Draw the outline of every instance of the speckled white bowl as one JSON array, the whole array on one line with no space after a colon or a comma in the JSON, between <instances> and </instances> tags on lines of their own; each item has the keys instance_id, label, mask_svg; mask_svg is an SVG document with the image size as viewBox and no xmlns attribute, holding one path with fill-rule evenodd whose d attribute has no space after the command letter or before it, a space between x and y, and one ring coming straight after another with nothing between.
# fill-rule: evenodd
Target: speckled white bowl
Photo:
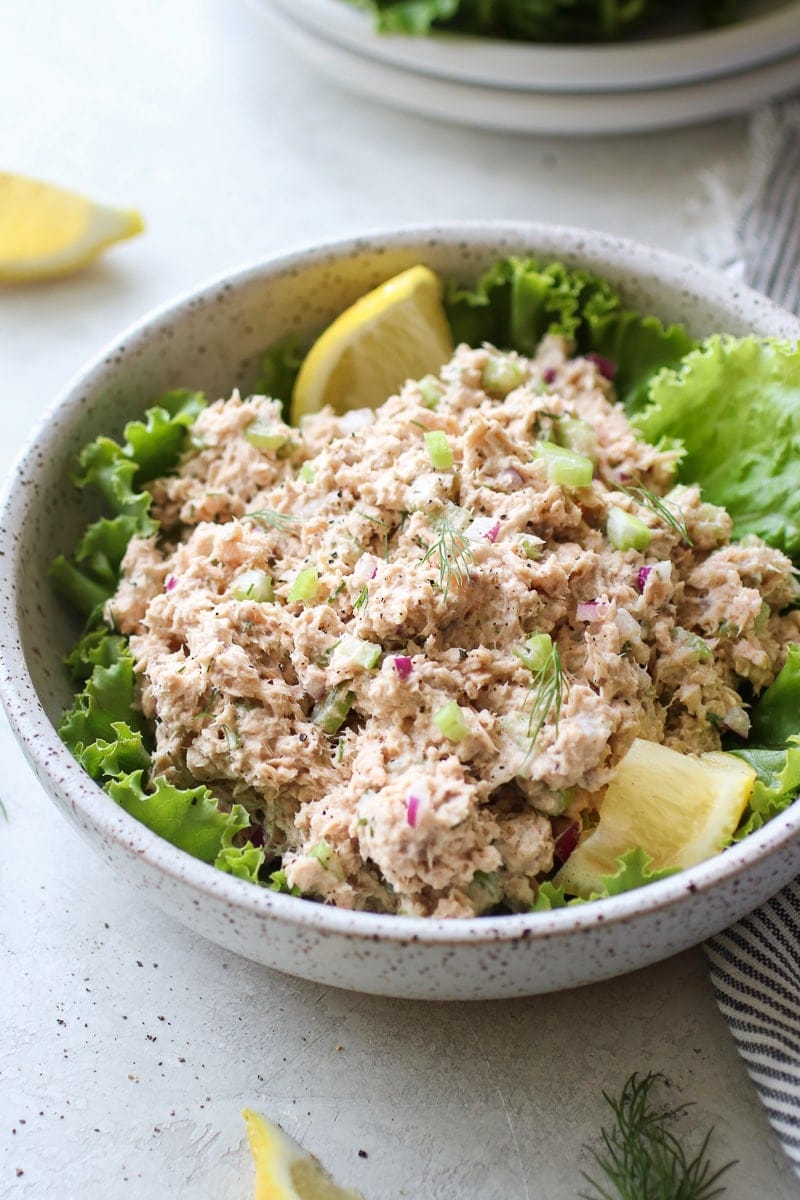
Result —
<instances>
[{"instance_id":1,"label":"speckled white bowl","mask_svg":"<svg viewBox=\"0 0 800 1200\"><path fill-rule=\"evenodd\" d=\"M444 275L469 281L500 254L526 253L559 258L606 275L639 310L686 322L696 336L721 331L800 338L800 322L749 290L663 252L597 233L525 224L474 223L381 233L298 251L230 273L148 317L126 332L85 369L47 414L24 449L5 491L0 514L0 692L14 730L39 780L60 808L117 873L136 883L147 896L186 925L233 951L280 970L336 986L398 997L476 999L521 996L597 981L656 961L703 939L761 903L800 870L800 804L742 843L705 864L641 890L598 903L546 913L454 921L411 919L340 910L269 892L216 871L169 845L126 814L82 771L59 740L54 725L71 692L60 658L76 637L77 627L44 583L49 562L58 550L70 551L92 510L67 481L76 450L101 431L114 434L164 389L187 384L215 397L254 380L259 351L289 330L313 334L358 295L404 267L423 260Z\"/></svg>"}]
</instances>

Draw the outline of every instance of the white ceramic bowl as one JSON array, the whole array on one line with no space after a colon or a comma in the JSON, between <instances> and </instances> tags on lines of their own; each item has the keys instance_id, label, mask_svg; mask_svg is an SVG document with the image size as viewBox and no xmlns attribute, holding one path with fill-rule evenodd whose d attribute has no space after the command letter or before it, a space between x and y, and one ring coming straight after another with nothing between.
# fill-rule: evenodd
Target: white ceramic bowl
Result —
<instances>
[{"instance_id":1,"label":"white ceramic bowl","mask_svg":"<svg viewBox=\"0 0 800 1200\"><path fill-rule=\"evenodd\" d=\"M75 624L46 586L47 565L58 550L71 551L92 509L67 481L75 452L99 432L115 433L163 390L180 385L201 387L214 398L253 380L259 351L288 330L312 335L358 295L408 265L422 260L444 275L469 281L498 256L519 252L557 258L602 273L621 288L631 305L669 321L684 320L696 336L718 331L800 338L800 322L755 293L665 253L604 235L555 227L474 223L377 234L295 252L233 272L149 316L125 333L82 372L39 424L8 482L0 513L0 692L18 738L36 774L57 805L113 868L171 915L229 949L286 972L342 987L399 997L477 999L519 996L587 983L644 966L701 940L760 904L800 870L800 804L742 843L698 867L620 897L552 912L453 921L414 919L346 911L267 891L216 871L157 837L123 811L77 766L53 728L71 690L60 660L78 633Z\"/></svg>"}]
</instances>

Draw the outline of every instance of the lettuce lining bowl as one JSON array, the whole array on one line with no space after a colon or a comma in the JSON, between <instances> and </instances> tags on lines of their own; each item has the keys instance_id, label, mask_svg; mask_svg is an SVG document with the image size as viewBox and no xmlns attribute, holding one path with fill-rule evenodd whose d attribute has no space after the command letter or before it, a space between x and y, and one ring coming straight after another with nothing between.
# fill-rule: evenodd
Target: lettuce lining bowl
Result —
<instances>
[{"instance_id":1,"label":"lettuce lining bowl","mask_svg":"<svg viewBox=\"0 0 800 1200\"><path fill-rule=\"evenodd\" d=\"M54 727L71 693L61 662L79 629L44 582L54 551L70 552L87 520L96 514L89 500L66 483L76 451L100 432L114 434L164 390L187 385L225 396L234 384L253 385L262 349L290 331L310 337L360 294L420 260L447 277L470 283L496 259L513 253L561 260L607 277L633 308L685 323L694 336L723 332L800 339L800 322L758 295L663 252L599 234L551 227L478 223L380 233L288 254L229 274L139 322L88 367L46 415L29 442L5 491L1 518L7 547L0 561L0 690L17 737L39 779L60 808L111 865L169 913L224 947L277 969L335 986L386 995L436 999L488 999L534 994L592 982L652 963L705 938L762 902L800 870L800 807L789 810L720 856L643 889L574 908L453 921L351 912L272 892L222 873L178 850L127 815L87 776L60 741Z\"/></svg>"}]
</instances>

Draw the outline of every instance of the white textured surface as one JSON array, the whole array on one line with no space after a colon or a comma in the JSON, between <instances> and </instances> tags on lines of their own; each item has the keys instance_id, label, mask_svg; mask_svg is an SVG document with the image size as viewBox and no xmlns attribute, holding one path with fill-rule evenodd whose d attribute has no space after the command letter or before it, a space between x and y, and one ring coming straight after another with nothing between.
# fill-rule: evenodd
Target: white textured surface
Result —
<instances>
[{"instance_id":1,"label":"white textured surface","mask_svg":"<svg viewBox=\"0 0 800 1200\"><path fill-rule=\"evenodd\" d=\"M0 829L0 1196L167 1200L240 1200L251 1193L239 1108L251 1104L278 1121L370 1200L575 1200L586 1155L579 1148L594 1137L605 1114L599 1091L617 1089L629 1071L663 1070L672 1079L674 1096L699 1101L689 1125L717 1124L716 1155L741 1159L730 1179L728 1200L788 1200L798 1192L714 1004L699 951L607 985L535 1000L477 1006L401 1004L331 991L275 976L187 934L109 873L56 814L27 770L4 723L0 728L0 794L10 818ZM47 288L0 293L0 363L3 472L34 417L74 370L114 332L151 305L235 262L320 236L402 221L471 216L528 217L597 226L681 250L726 258L731 244L729 197L745 179L745 124L735 121L657 137L564 143L468 133L363 106L317 80L265 39L265 29L243 4L222 0L54 5L46 0L4 0L0 43L0 163L143 208L149 224L148 236L119 249L87 275Z\"/></svg>"}]
</instances>

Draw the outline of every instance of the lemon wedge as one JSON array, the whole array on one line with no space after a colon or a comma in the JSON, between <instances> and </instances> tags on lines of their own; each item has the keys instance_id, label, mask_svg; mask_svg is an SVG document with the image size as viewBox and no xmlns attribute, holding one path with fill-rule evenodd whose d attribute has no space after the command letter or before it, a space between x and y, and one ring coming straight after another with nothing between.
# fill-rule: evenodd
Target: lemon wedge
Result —
<instances>
[{"instance_id":1,"label":"lemon wedge","mask_svg":"<svg viewBox=\"0 0 800 1200\"><path fill-rule=\"evenodd\" d=\"M338 1187L314 1157L304 1154L284 1132L251 1110L242 1110L255 1169L255 1187L254 1200L364 1200L359 1193Z\"/></svg>"},{"instance_id":2,"label":"lemon wedge","mask_svg":"<svg viewBox=\"0 0 800 1200\"><path fill-rule=\"evenodd\" d=\"M319 337L304 360L293 390L291 413L293 423L329 404L338 413L365 407L375 408L395 392L406 380L437 372L452 354L452 336L442 303L442 285L436 274L425 266L417 265L391 278L359 299L339 316Z\"/></svg>"},{"instance_id":3,"label":"lemon wedge","mask_svg":"<svg viewBox=\"0 0 800 1200\"><path fill-rule=\"evenodd\" d=\"M54 277L75 271L87 264L112 243L138 234L145 228L139 212L106 207L72 191L19 175L0 173L0 281L24 282Z\"/></svg>"},{"instance_id":4,"label":"lemon wedge","mask_svg":"<svg viewBox=\"0 0 800 1200\"><path fill-rule=\"evenodd\" d=\"M755 772L745 761L716 751L699 756L682 754L661 745L636 739L614 775L601 805L598 825L582 839L552 882L572 894L586 898L602 889L602 877L615 874L618 869L617 858L632 849L641 847L652 860L652 869L685 868L706 860L723 849L740 822L755 780Z\"/></svg>"}]
</instances>

